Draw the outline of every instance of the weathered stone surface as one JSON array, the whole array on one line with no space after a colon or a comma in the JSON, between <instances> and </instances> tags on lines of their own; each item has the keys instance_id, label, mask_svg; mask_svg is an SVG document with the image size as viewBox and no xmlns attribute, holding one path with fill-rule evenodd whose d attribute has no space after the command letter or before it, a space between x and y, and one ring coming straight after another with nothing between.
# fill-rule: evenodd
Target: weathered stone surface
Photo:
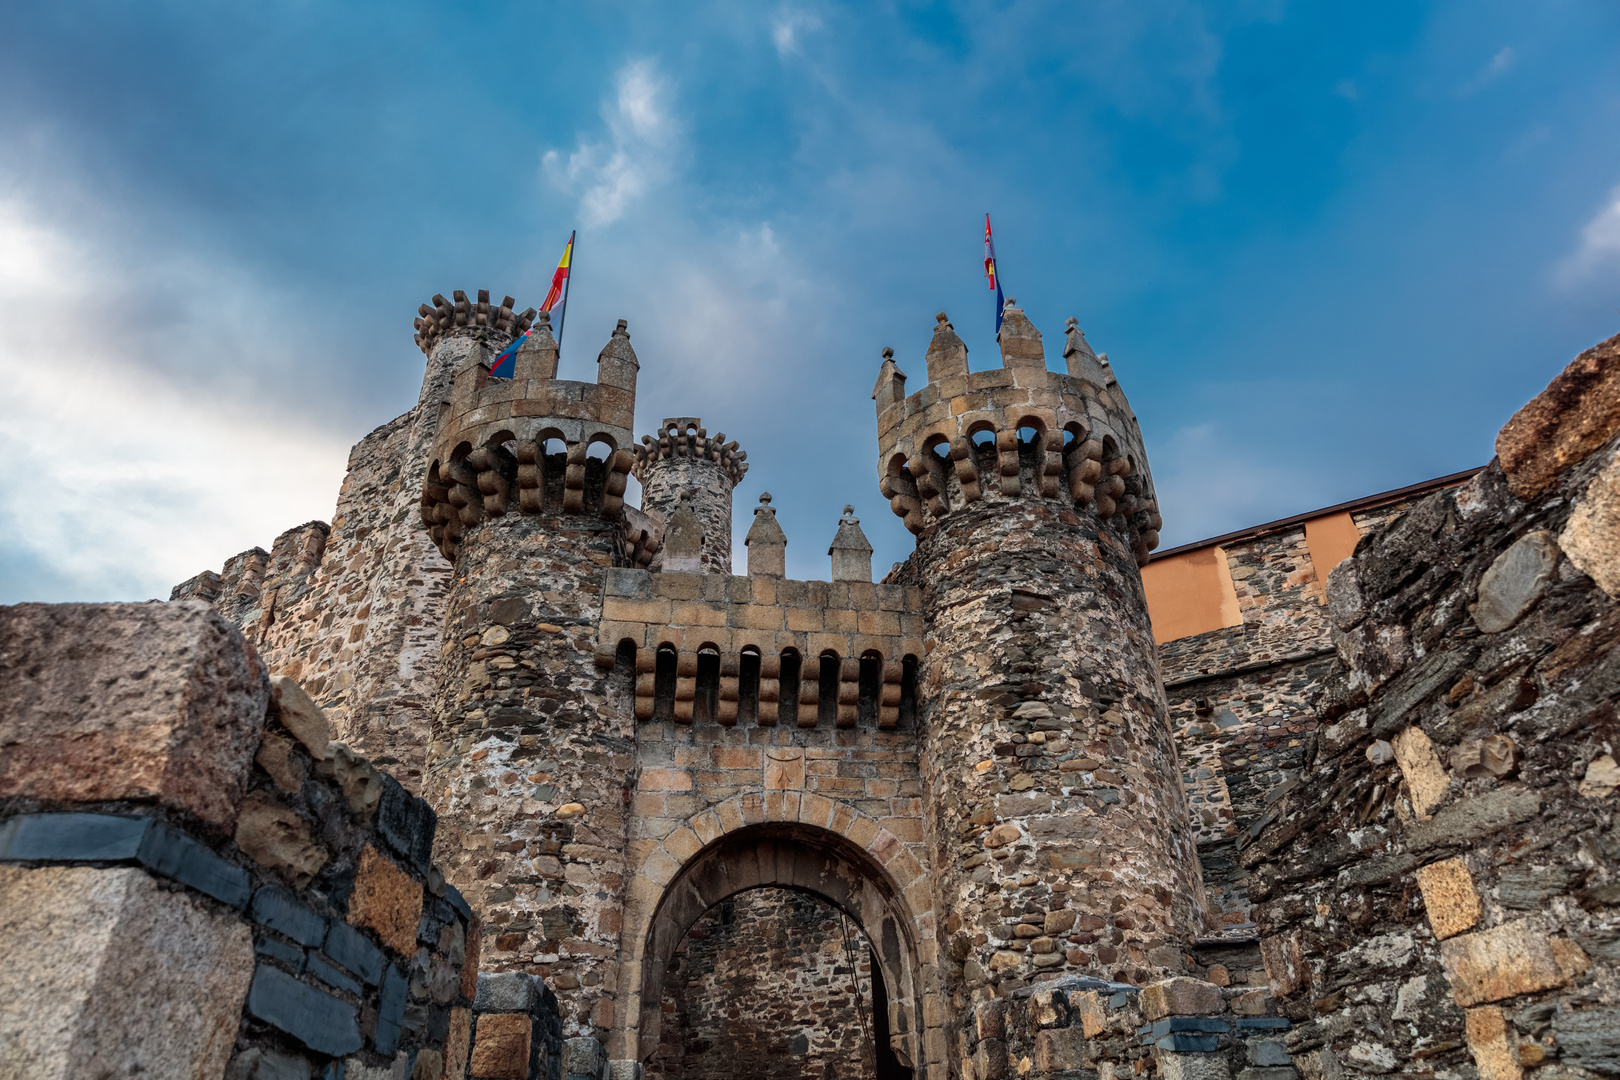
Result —
<instances>
[{"instance_id":1,"label":"weathered stone surface","mask_svg":"<svg viewBox=\"0 0 1620 1080\"><path fill-rule=\"evenodd\" d=\"M1538 396L1519 410L1497 434L1496 450L1512 493L1520 499L1531 499L1548 488L1562 471L1585 458L1620 430L1620 335L1581 353Z\"/></svg>"},{"instance_id":2,"label":"weathered stone surface","mask_svg":"<svg viewBox=\"0 0 1620 1080\"><path fill-rule=\"evenodd\" d=\"M471 1009L456 1007L450 1010L449 1033L445 1043L444 1058L446 1075L457 1080L463 1080L467 1073L471 1036L472 1014Z\"/></svg>"},{"instance_id":3,"label":"weathered stone surface","mask_svg":"<svg viewBox=\"0 0 1620 1080\"><path fill-rule=\"evenodd\" d=\"M1472 779L1488 775L1500 778L1510 775L1516 766L1518 758L1517 746L1511 737L1504 735L1491 735L1483 738L1466 740L1458 745L1450 757L1450 767L1465 779Z\"/></svg>"},{"instance_id":4,"label":"weathered stone surface","mask_svg":"<svg viewBox=\"0 0 1620 1080\"><path fill-rule=\"evenodd\" d=\"M235 839L238 847L262 866L282 874L295 888L303 888L328 860L327 854L312 836L309 825L291 809L263 790L250 793L243 803L237 825Z\"/></svg>"},{"instance_id":5,"label":"weathered stone surface","mask_svg":"<svg viewBox=\"0 0 1620 1080\"><path fill-rule=\"evenodd\" d=\"M1140 998L1140 1007L1144 1018L1151 1021L1170 1016L1214 1015L1224 1010L1224 1001L1219 987L1202 980L1185 977L1175 977L1143 988Z\"/></svg>"},{"instance_id":6,"label":"weathered stone surface","mask_svg":"<svg viewBox=\"0 0 1620 1080\"><path fill-rule=\"evenodd\" d=\"M1433 749L1431 741L1421 728L1409 727L1396 734L1392 742L1396 762L1406 779L1414 811L1421 817L1428 817L1445 799L1449 793L1450 777Z\"/></svg>"},{"instance_id":7,"label":"weathered stone surface","mask_svg":"<svg viewBox=\"0 0 1620 1080\"><path fill-rule=\"evenodd\" d=\"M1473 928L1481 918L1481 905L1465 860L1461 858L1451 858L1419 868L1417 874L1430 924L1437 938L1445 939Z\"/></svg>"},{"instance_id":8,"label":"weathered stone surface","mask_svg":"<svg viewBox=\"0 0 1620 1080\"><path fill-rule=\"evenodd\" d=\"M270 692L263 667L238 630L204 603L191 601L174 604L28 604L0 608L0 797L22 796L56 802L127 800L156 802L193 815L227 833L233 827L264 722Z\"/></svg>"},{"instance_id":9,"label":"weathered stone surface","mask_svg":"<svg viewBox=\"0 0 1620 1080\"><path fill-rule=\"evenodd\" d=\"M302 1057L256 1047L249 1047L232 1058L225 1074L225 1080L311 1080L311 1063ZM348 1080L352 1077L365 1077L366 1073L350 1066L343 1080Z\"/></svg>"},{"instance_id":10,"label":"weathered stone surface","mask_svg":"<svg viewBox=\"0 0 1620 1080\"><path fill-rule=\"evenodd\" d=\"M0 1076L8 1080L76 1080L90 1076L156 1076L209 1080L224 1073L253 966L251 935L245 924L184 893L166 889L142 870L74 867L24 868L0 866Z\"/></svg>"},{"instance_id":11,"label":"weathered stone surface","mask_svg":"<svg viewBox=\"0 0 1620 1080\"><path fill-rule=\"evenodd\" d=\"M1520 1080L1523 1074L1519 1060L1518 1041L1503 1009L1496 1006L1485 1006L1466 1010L1466 1039L1481 1080Z\"/></svg>"},{"instance_id":12,"label":"weathered stone surface","mask_svg":"<svg viewBox=\"0 0 1620 1080\"><path fill-rule=\"evenodd\" d=\"M279 720L309 752L316 761L325 761L329 755L328 749L331 739L330 725L325 714L308 695L298 682L283 675L271 676L272 696Z\"/></svg>"},{"instance_id":13,"label":"weathered stone surface","mask_svg":"<svg viewBox=\"0 0 1620 1080\"><path fill-rule=\"evenodd\" d=\"M1616 454L1591 482L1576 502L1563 531L1559 534L1558 545L1574 565L1589 576L1611 598L1620 599L1620 454Z\"/></svg>"},{"instance_id":14,"label":"weathered stone surface","mask_svg":"<svg viewBox=\"0 0 1620 1080\"><path fill-rule=\"evenodd\" d=\"M1225 1056L1212 1053L1191 1053L1161 1052L1158 1056L1159 1073L1163 1080L1229 1080L1231 1073Z\"/></svg>"},{"instance_id":15,"label":"weathered stone surface","mask_svg":"<svg viewBox=\"0 0 1620 1080\"><path fill-rule=\"evenodd\" d=\"M493 1080L528 1080L533 1020L527 1013L483 1013L479 1015L469 1071L472 1077Z\"/></svg>"},{"instance_id":16,"label":"weathered stone surface","mask_svg":"<svg viewBox=\"0 0 1620 1080\"><path fill-rule=\"evenodd\" d=\"M1451 938L1442 943L1442 958L1458 1004L1467 1007L1561 986L1569 978L1558 963L1548 935L1538 930L1528 920L1519 920L1489 929Z\"/></svg>"},{"instance_id":17,"label":"weathered stone surface","mask_svg":"<svg viewBox=\"0 0 1620 1080\"><path fill-rule=\"evenodd\" d=\"M1519 538L1488 567L1480 581L1477 601L1472 610L1474 621L1484 633L1498 633L1510 627L1534 605L1553 578L1560 552L1552 533L1546 530L1538 530Z\"/></svg>"},{"instance_id":18,"label":"weathered stone surface","mask_svg":"<svg viewBox=\"0 0 1620 1080\"><path fill-rule=\"evenodd\" d=\"M441 1051L430 1049L425 1049L418 1052L411 1076L411 1080L442 1080L445 1076L445 1065L444 1056Z\"/></svg>"},{"instance_id":19,"label":"weathered stone surface","mask_svg":"<svg viewBox=\"0 0 1620 1080\"><path fill-rule=\"evenodd\" d=\"M274 734L266 734L255 758L256 763L270 775L277 788L289 794L297 794L301 789L305 774L303 763L294 753L292 741Z\"/></svg>"},{"instance_id":20,"label":"weathered stone surface","mask_svg":"<svg viewBox=\"0 0 1620 1080\"><path fill-rule=\"evenodd\" d=\"M362 851L349 903L348 920L352 925L369 928L376 932L385 944L399 953L409 956L415 953L417 927L421 917L423 900L423 886L368 844Z\"/></svg>"},{"instance_id":21,"label":"weathered stone surface","mask_svg":"<svg viewBox=\"0 0 1620 1080\"><path fill-rule=\"evenodd\" d=\"M1620 1028L1620 1009L1610 1005L1561 1011L1552 1019L1552 1029L1563 1052L1563 1060L1607 1076L1620 1075L1620 1040L1615 1037Z\"/></svg>"}]
</instances>

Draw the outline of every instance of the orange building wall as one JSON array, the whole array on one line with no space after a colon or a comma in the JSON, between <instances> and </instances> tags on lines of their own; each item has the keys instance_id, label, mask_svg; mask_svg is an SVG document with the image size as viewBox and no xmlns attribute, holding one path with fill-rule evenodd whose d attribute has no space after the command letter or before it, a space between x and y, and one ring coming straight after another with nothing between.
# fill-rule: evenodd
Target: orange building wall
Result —
<instances>
[{"instance_id":1,"label":"orange building wall","mask_svg":"<svg viewBox=\"0 0 1620 1080\"><path fill-rule=\"evenodd\" d=\"M1160 643L1239 624L1243 622L1224 549L1212 546L1151 561L1141 570L1156 643Z\"/></svg>"},{"instance_id":2,"label":"orange building wall","mask_svg":"<svg viewBox=\"0 0 1620 1080\"><path fill-rule=\"evenodd\" d=\"M1326 604L1326 582L1329 572L1352 554L1362 534L1349 511L1308 520L1304 524L1306 542L1320 587L1319 600Z\"/></svg>"}]
</instances>

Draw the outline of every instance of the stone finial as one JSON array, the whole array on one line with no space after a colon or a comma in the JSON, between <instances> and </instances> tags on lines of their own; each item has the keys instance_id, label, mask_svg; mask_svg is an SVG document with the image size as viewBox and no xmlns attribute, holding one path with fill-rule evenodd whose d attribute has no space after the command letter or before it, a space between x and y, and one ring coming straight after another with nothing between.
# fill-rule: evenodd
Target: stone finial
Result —
<instances>
[{"instance_id":1,"label":"stone finial","mask_svg":"<svg viewBox=\"0 0 1620 1080\"><path fill-rule=\"evenodd\" d=\"M689 494L683 493L675 510L669 519L664 541L662 571L672 573L702 573L701 553L703 533L701 524L691 505Z\"/></svg>"},{"instance_id":2,"label":"stone finial","mask_svg":"<svg viewBox=\"0 0 1620 1080\"><path fill-rule=\"evenodd\" d=\"M598 385L611 386L626 390L633 394L635 390L639 361L630 343L626 320L619 319L608 343L598 356Z\"/></svg>"},{"instance_id":3,"label":"stone finial","mask_svg":"<svg viewBox=\"0 0 1620 1080\"><path fill-rule=\"evenodd\" d=\"M1090 364L1103 363L1089 344L1083 330L1079 327L1077 318L1072 316L1066 320L1065 342L1062 354L1067 364L1068 374L1074 377L1083 377L1088 374L1086 367Z\"/></svg>"},{"instance_id":4,"label":"stone finial","mask_svg":"<svg viewBox=\"0 0 1620 1080\"><path fill-rule=\"evenodd\" d=\"M968 350L966 345L956 333L945 312L940 312L936 317L936 326L926 354L926 360L929 383L937 384L948 377L967 375L968 369Z\"/></svg>"},{"instance_id":5,"label":"stone finial","mask_svg":"<svg viewBox=\"0 0 1620 1080\"><path fill-rule=\"evenodd\" d=\"M897 402L904 400L906 375L893 361L894 349L885 346L882 350L882 364L872 395L880 412Z\"/></svg>"},{"instance_id":6,"label":"stone finial","mask_svg":"<svg viewBox=\"0 0 1620 1080\"><path fill-rule=\"evenodd\" d=\"M558 346L552 332L550 312L539 312L536 322L519 348L514 361L514 380L539 379L555 379L558 367Z\"/></svg>"},{"instance_id":7,"label":"stone finial","mask_svg":"<svg viewBox=\"0 0 1620 1080\"><path fill-rule=\"evenodd\" d=\"M873 548L862 531L852 505L846 504L839 522L837 532L828 550L832 559L831 581L856 581L870 583L872 579L871 559Z\"/></svg>"},{"instance_id":8,"label":"stone finial","mask_svg":"<svg viewBox=\"0 0 1620 1080\"><path fill-rule=\"evenodd\" d=\"M1009 297L1003 309L1002 324L997 336L1001 349L1004 367L1031 367L1045 370L1044 350L1041 333L1029 320L1014 298Z\"/></svg>"},{"instance_id":9,"label":"stone finial","mask_svg":"<svg viewBox=\"0 0 1620 1080\"><path fill-rule=\"evenodd\" d=\"M767 492L760 496L760 506L754 510L755 518L745 539L745 545L748 549L748 572L750 576L785 577L785 549L787 538L776 520L775 511L771 506L771 495Z\"/></svg>"}]
</instances>

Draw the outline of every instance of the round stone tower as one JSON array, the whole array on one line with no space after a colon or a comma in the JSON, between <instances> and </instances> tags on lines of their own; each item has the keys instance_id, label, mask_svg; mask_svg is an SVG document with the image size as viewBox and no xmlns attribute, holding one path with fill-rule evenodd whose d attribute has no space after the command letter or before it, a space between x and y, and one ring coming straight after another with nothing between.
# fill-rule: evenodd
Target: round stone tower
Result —
<instances>
[{"instance_id":1,"label":"round stone tower","mask_svg":"<svg viewBox=\"0 0 1620 1080\"><path fill-rule=\"evenodd\" d=\"M1040 333L1010 300L999 337L1002 368L969 373L966 347L942 313L927 352L928 386L907 397L904 376L886 349L876 391L882 491L916 538L915 571L922 590L926 637L919 684L925 815L955 1010L1008 993L1042 974L1084 974L1137 983L1181 970L1183 951L1204 928L1203 891L1140 574L1160 524L1138 425L1110 370L1070 319L1064 375L1047 371Z\"/></svg>"},{"instance_id":2,"label":"round stone tower","mask_svg":"<svg viewBox=\"0 0 1620 1080\"><path fill-rule=\"evenodd\" d=\"M614 1020L614 981L609 969L618 948L624 878L624 815L633 760L631 720L599 705L610 693L594 647L605 573L626 560L623 494L633 459L630 446L638 363L622 320L600 355L597 383L557 381L557 346L544 313L517 353L513 379L493 378L487 366L512 337L495 329L472 342L454 376L423 488L421 515L436 545L455 564L444 616L444 637L424 793L442 817L436 859L484 920L483 957L467 961L489 971L540 963L559 996L569 1037L602 1037Z\"/></svg>"},{"instance_id":3,"label":"round stone tower","mask_svg":"<svg viewBox=\"0 0 1620 1080\"><path fill-rule=\"evenodd\" d=\"M727 442L723 432L710 437L698 417L665 418L656 437L646 435L634 449L635 461L632 473L642 485L642 509L659 511L670 523L684 501L702 535L695 558L672 538L661 560L655 560L654 570L730 574L732 549L732 494L748 469L746 451L739 450L737 441Z\"/></svg>"}]
</instances>

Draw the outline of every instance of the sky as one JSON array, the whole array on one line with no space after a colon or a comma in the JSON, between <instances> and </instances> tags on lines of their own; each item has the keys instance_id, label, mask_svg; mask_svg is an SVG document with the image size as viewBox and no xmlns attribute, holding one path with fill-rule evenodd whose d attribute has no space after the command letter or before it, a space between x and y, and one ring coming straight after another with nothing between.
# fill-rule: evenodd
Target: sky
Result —
<instances>
[{"instance_id":1,"label":"sky","mask_svg":"<svg viewBox=\"0 0 1620 1080\"><path fill-rule=\"evenodd\" d=\"M761 491L770 491L787 537L790 576L823 579L841 506L855 505L883 574L913 543L878 491L872 389L885 345L919 388L935 311L948 311L978 370L1000 363L982 264L983 214L992 213L1003 281L1044 334L1055 370L1068 316L1108 355L1142 425L1169 547L1485 463L1500 425L1581 350L1620 331L1620 7L1608 2L1095 2L555 4L32 2L0 3L0 591L0 602L166 598L172 585L311 518L330 519L350 445L415 404L424 362L410 329L416 305L459 287L538 304L569 230L580 234L560 375L587 381L617 318L626 318L639 356L638 435L668 416L696 415L746 448L751 468L735 495L736 555Z\"/></svg>"}]
</instances>

